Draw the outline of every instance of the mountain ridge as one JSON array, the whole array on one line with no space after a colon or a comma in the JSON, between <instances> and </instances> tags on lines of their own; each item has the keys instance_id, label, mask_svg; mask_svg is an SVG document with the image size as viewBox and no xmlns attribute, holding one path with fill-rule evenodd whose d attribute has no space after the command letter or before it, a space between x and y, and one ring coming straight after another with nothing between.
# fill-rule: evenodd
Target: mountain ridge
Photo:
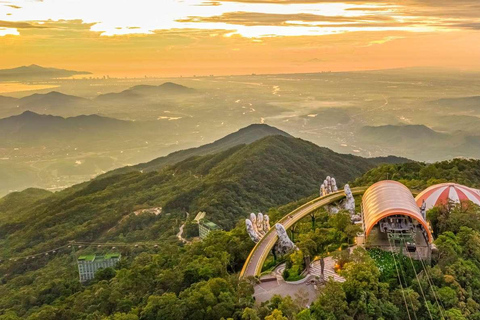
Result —
<instances>
[{"instance_id":1,"label":"mountain ridge","mask_svg":"<svg viewBox=\"0 0 480 320\"><path fill-rule=\"evenodd\" d=\"M44 67L37 65L33 64L28 66L22 66L14 68L8 69L0 69L0 79L10 80L13 79L50 79L67 77L75 75L86 75L92 73L85 71L78 71L56 68L52 68Z\"/></svg>"},{"instance_id":2,"label":"mountain ridge","mask_svg":"<svg viewBox=\"0 0 480 320\"><path fill-rule=\"evenodd\" d=\"M185 86L170 82L166 82L162 84L157 86L151 85L137 85L129 88L120 92L112 92L99 95L93 100L103 102L108 102L125 99L142 99L149 96L160 95L177 95L190 94L196 92L196 90Z\"/></svg>"},{"instance_id":3,"label":"mountain ridge","mask_svg":"<svg viewBox=\"0 0 480 320\"><path fill-rule=\"evenodd\" d=\"M44 246L52 246L72 239L89 241L98 238L137 208L148 207L163 207L162 223L153 227L151 236L167 238L175 235L174 222L167 213L177 217L183 216L185 212L207 211L209 219L228 229L232 228L238 220L251 212L266 211L270 208L295 201L318 192L319 183L328 175L335 176L340 185L359 176L375 166L367 160L353 155L343 155L298 138L275 135L265 137L250 144L241 144L220 152L189 158L157 171L143 172L138 171L104 177L80 184L55 193L39 202L19 211L11 211L2 213L15 218L0 224L0 229L5 230L5 239L25 234L24 241L17 241L16 251L37 250ZM107 238L115 237L119 234L107 234Z\"/></svg>"}]
</instances>

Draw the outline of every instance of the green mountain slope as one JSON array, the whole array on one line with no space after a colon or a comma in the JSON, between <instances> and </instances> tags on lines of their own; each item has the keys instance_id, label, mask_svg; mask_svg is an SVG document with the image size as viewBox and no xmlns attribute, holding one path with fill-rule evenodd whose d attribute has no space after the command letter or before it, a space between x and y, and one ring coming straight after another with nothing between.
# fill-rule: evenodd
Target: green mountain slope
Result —
<instances>
[{"instance_id":1,"label":"green mountain slope","mask_svg":"<svg viewBox=\"0 0 480 320\"><path fill-rule=\"evenodd\" d=\"M199 156L219 152L241 144L248 144L268 136L279 135L288 137L292 137L287 133L274 127L263 124L252 124L220 139L212 143L201 146L196 148L192 148L172 153L165 157L158 158L146 163L141 164L134 166L136 169L150 171L160 169L166 165L173 164L193 156Z\"/></svg>"},{"instance_id":2,"label":"green mountain slope","mask_svg":"<svg viewBox=\"0 0 480 320\"><path fill-rule=\"evenodd\" d=\"M135 170L148 171L159 170L168 165L174 164L194 156L200 156L220 152L241 144L248 144L269 136L279 135L286 137L293 137L286 132L265 124L252 124L220 139L212 143L193 148L174 152L164 157L160 157L146 163L143 163L133 166L121 168L112 171L106 174L107 175L130 172ZM412 161L408 159L394 156L370 158L367 160L372 164L376 165L386 163L402 163Z\"/></svg>"},{"instance_id":3,"label":"green mountain slope","mask_svg":"<svg viewBox=\"0 0 480 320\"><path fill-rule=\"evenodd\" d=\"M145 163L142 163L132 166L123 167L109 172L99 177L111 176L112 175L136 171L150 171L159 170L168 165L174 164L194 156L199 156L221 152L241 144L249 144L268 136L279 135L289 137L293 137L284 131L283 131L265 124L252 124L211 143L197 147L176 151L171 153L166 156L157 158Z\"/></svg>"},{"instance_id":4,"label":"green mountain slope","mask_svg":"<svg viewBox=\"0 0 480 320\"><path fill-rule=\"evenodd\" d=\"M57 193L38 204L25 209L3 212L13 218L0 225L3 234L0 240L1 253L6 255L10 252L34 251L62 244L69 240L117 239L127 232L130 239L166 239L175 235L186 212L206 211L208 218L226 228L232 228L237 221L253 211L265 211L274 206L285 204L316 193L320 182L327 175L335 176L340 184L353 179L374 166L369 160L351 155L343 155L302 140L283 136L270 136L247 145L240 145L222 152L199 157L193 157L158 171L141 173L137 172L111 176L73 187ZM151 219L140 232L136 232L136 222L146 217L132 217L131 213L137 209L147 207L163 207L162 214ZM134 219L131 230L121 224L130 218Z\"/></svg>"},{"instance_id":5,"label":"green mountain slope","mask_svg":"<svg viewBox=\"0 0 480 320\"><path fill-rule=\"evenodd\" d=\"M11 193L4 197L0 199L0 214L2 212L15 211L20 209L24 209L29 206L33 205L37 201L44 199L52 195L52 193L46 190L35 188L29 188L19 192L15 192Z\"/></svg>"}]
</instances>

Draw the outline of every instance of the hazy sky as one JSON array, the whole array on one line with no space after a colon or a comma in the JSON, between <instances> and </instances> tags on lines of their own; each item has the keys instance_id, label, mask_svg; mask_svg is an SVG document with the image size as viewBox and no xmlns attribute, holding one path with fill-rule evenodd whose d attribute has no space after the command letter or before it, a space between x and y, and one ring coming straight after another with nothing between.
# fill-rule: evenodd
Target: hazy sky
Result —
<instances>
[{"instance_id":1,"label":"hazy sky","mask_svg":"<svg viewBox=\"0 0 480 320\"><path fill-rule=\"evenodd\" d=\"M324 0L61 0L0 0L0 69L32 64L78 69L115 76L229 74L335 71L374 69L414 66L438 66L480 70L480 0L404 0L400 1Z\"/></svg>"}]
</instances>

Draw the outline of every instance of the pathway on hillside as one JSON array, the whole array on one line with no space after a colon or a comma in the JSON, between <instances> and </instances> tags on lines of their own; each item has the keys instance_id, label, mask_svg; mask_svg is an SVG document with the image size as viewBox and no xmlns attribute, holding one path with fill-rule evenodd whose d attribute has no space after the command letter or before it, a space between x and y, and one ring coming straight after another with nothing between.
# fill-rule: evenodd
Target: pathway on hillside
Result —
<instances>
[{"instance_id":1,"label":"pathway on hillside","mask_svg":"<svg viewBox=\"0 0 480 320\"><path fill-rule=\"evenodd\" d=\"M188 239L183 238L183 234L184 226L185 226L187 221L188 221L189 214L190 213L186 212L186 218L185 222L181 225L178 233L177 234L177 238L184 243L189 243L190 241L186 240Z\"/></svg>"},{"instance_id":2,"label":"pathway on hillside","mask_svg":"<svg viewBox=\"0 0 480 320\"><path fill-rule=\"evenodd\" d=\"M259 276L264 263L267 257L277 240L277 235L274 227L272 227L259 242L255 245L247 259L240 274L240 277ZM322 197L317 198L305 204L294 210L278 221L280 223L287 229L300 220L316 210L324 206L338 201L344 198L346 194L342 191L332 193ZM361 187L352 189L353 196L363 194L366 189L365 187Z\"/></svg>"}]
</instances>

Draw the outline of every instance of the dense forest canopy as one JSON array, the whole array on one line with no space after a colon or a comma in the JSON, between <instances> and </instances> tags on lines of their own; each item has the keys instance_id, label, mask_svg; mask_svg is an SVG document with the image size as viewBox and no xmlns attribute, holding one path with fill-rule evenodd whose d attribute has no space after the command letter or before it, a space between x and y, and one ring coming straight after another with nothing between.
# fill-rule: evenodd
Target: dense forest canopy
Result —
<instances>
[{"instance_id":1,"label":"dense forest canopy","mask_svg":"<svg viewBox=\"0 0 480 320\"><path fill-rule=\"evenodd\" d=\"M451 160L432 163L410 162L399 164L384 164L370 170L362 176L357 179L351 184L355 186L367 186L381 180L390 179L399 181L403 183L408 187L415 190L422 190L429 186L440 183L449 182L454 182L468 186L475 187L480 187L480 160L472 159L455 159Z\"/></svg>"}]
</instances>

